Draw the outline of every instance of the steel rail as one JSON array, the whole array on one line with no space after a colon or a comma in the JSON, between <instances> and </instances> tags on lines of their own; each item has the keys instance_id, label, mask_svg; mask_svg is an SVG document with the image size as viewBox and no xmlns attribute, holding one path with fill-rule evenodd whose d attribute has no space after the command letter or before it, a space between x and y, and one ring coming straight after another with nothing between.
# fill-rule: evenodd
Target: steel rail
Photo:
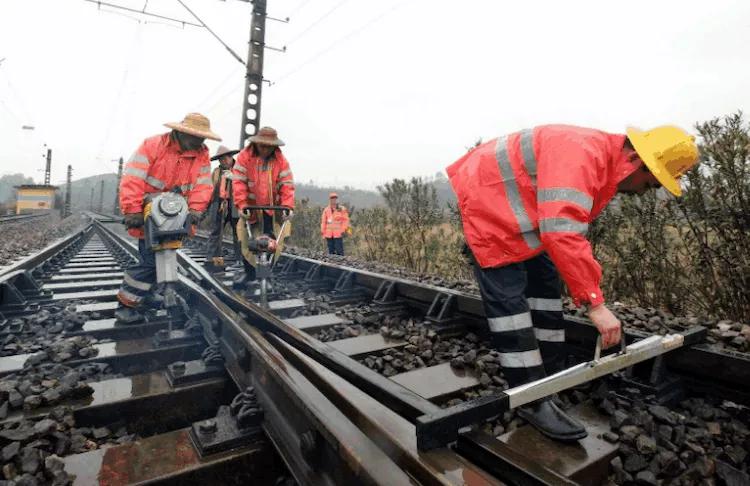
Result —
<instances>
[{"instance_id":1,"label":"steel rail","mask_svg":"<svg viewBox=\"0 0 750 486\"><path fill-rule=\"evenodd\" d=\"M241 390L252 385L257 392L265 413L264 428L300 484L331 484L352 483L389 485L412 484L411 477L353 423L308 380L298 367L289 362L258 330L216 296L186 276L180 275L179 280L190 296L191 307L211 320L218 320L221 324L219 332L210 333L218 337L230 376ZM133 256L137 255L136 246L97 222L96 226L109 241L129 251ZM319 459L312 461L305 455L302 437L313 437ZM317 460L328 461L329 467L317 464ZM425 484L453 484L449 482L434 481Z\"/></svg>"}]
</instances>

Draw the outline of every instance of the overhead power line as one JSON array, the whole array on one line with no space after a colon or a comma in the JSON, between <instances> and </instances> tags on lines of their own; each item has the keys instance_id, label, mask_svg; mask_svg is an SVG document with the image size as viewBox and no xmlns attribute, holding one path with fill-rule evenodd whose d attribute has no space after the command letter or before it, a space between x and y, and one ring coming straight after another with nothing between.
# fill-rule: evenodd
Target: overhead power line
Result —
<instances>
[{"instance_id":1,"label":"overhead power line","mask_svg":"<svg viewBox=\"0 0 750 486\"><path fill-rule=\"evenodd\" d=\"M283 80L291 76L319 58L335 48L342 43L359 34L379 21L411 0L406 0L394 5L372 18L360 26L334 41L330 44L307 59L294 68L277 78L274 82L270 83L270 86L274 86Z\"/></svg>"},{"instance_id":2,"label":"overhead power line","mask_svg":"<svg viewBox=\"0 0 750 486\"><path fill-rule=\"evenodd\" d=\"M295 42L305 35L342 6L350 0L342 0L337 4L320 17L314 21L306 28L291 40L287 42L287 46L288 46Z\"/></svg>"},{"instance_id":3,"label":"overhead power line","mask_svg":"<svg viewBox=\"0 0 750 486\"><path fill-rule=\"evenodd\" d=\"M203 27L202 25L196 24L192 22L187 21L164 16L144 11L148 3L146 3L143 10L139 10L123 6L100 1L101 0L85 0L85 1L96 4L100 7L103 6L127 11L135 13L142 15L148 16L179 23L183 25L188 25L196 27Z\"/></svg>"},{"instance_id":4,"label":"overhead power line","mask_svg":"<svg viewBox=\"0 0 750 486\"><path fill-rule=\"evenodd\" d=\"M244 66L246 62L237 54L202 20L181 0L176 0L205 28L224 46L226 50L230 52L234 58Z\"/></svg>"}]
</instances>

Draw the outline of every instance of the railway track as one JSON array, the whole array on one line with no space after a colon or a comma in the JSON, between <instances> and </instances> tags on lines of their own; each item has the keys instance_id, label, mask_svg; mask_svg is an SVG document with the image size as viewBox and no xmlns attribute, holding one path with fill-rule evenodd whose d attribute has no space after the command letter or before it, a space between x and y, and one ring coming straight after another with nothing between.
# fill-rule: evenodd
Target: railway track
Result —
<instances>
[{"instance_id":1,"label":"railway track","mask_svg":"<svg viewBox=\"0 0 750 486\"><path fill-rule=\"evenodd\" d=\"M26 214L10 215L0 216L0 224L16 222L28 221L35 220L48 217L51 213L38 213L34 214Z\"/></svg>"},{"instance_id":2,"label":"railway track","mask_svg":"<svg viewBox=\"0 0 750 486\"><path fill-rule=\"evenodd\" d=\"M117 326L111 318L123 269L136 257L135 247L115 221L98 215L92 225L25 261L23 267L0 275L6 347L0 360L0 375L22 383L29 378L38 388L11 407L6 422L37 419L51 413L66 418L56 403L67 404L74 427L58 422L57 433L91 441L88 452L73 447L58 454L66 472L76 475L76 484L125 484L144 482L229 484L252 477L253 484L271 484L288 473L300 484L600 484L605 481L622 445L606 435L618 411L603 416L604 403L632 403L646 397L653 403L705 393L747 403L750 366L746 354L719 352L699 344L633 368L620 377L625 390L600 391L596 405L581 399L581 391L561 397L590 428L590 436L578 446L564 447L545 440L507 411L496 418L489 410L506 387L489 350L483 347L481 303L472 295L286 254L277 269L268 311L253 303L253 295L242 295L231 290L231 273L213 276L204 271L200 238L178 253L182 289L191 311L182 319L169 319L155 310L144 323ZM594 340L590 327L573 320L568 335L572 360L589 360ZM55 366L63 366L81 377L56 401L49 376ZM628 340L644 339L643 333L629 332ZM698 340L701 333L695 330L687 334ZM68 313L61 331L59 316ZM478 421L481 427L462 428Z\"/></svg>"}]
</instances>

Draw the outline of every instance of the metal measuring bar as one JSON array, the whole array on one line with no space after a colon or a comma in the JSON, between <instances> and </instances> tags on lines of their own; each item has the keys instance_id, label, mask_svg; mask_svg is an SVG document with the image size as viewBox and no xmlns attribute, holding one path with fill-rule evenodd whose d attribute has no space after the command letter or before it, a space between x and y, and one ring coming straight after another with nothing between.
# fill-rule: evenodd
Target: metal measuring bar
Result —
<instances>
[{"instance_id":1,"label":"metal measuring bar","mask_svg":"<svg viewBox=\"0 0 750 486\"><path fill-rule=\"evenodd\" d=\"M480 398L442 409L434 413L418 417L416 422L417 442L419 450L427 450L444 446L457 439L460 429L492 418L506 411L601 377L680 348L686 344L694 344L705 336L705 330L701 328L692 328L681 334L653 335L623 347L616 353L601 357L601 341L597 342L594 359L574 366L539 380L509 389L499 394Z\"/></svg>"}]
</instances>

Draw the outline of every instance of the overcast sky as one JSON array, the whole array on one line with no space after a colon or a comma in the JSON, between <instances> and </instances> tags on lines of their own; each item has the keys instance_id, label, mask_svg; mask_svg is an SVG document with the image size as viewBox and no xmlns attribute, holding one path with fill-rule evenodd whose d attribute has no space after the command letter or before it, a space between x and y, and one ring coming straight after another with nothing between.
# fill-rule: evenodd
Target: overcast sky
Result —
<instances>
[{"instance_id":1,"label":"overcast sky","mask_svg":"<svg viewBox=\"0 0 750 486\"><path fill-rule=\"evenodd\" d=\"M265 77L276 84L263 87L262 122L278 129L297 180L370 188L391 178L434 174L458 158L473 141L543 123L571 123L620 132L627 124L644 128L671 122L692 130L693 123L750 107L750 0L557 1L437 0L268 0L269 16L292 17L289 24L268 21L267 44L275 47L288 46L287 54L266 51ZM81 0L0 0L0 71L0 173L21 172L40 180L44 143L53 148L53 183L63 182L66 164L73 164L75 178L116 171L116 158L129 156L145 137L166 131L160 124L181 119L190 110L204 113L229 147L238 145L244 69L206 30L122 13ZM235 0L183 0L242 57L246 58L251 4ZM193 21L176 0L107 0L112 3ZM21 125L34 125L35 131L21 130Z\"/></svg>"}]
</instances>

